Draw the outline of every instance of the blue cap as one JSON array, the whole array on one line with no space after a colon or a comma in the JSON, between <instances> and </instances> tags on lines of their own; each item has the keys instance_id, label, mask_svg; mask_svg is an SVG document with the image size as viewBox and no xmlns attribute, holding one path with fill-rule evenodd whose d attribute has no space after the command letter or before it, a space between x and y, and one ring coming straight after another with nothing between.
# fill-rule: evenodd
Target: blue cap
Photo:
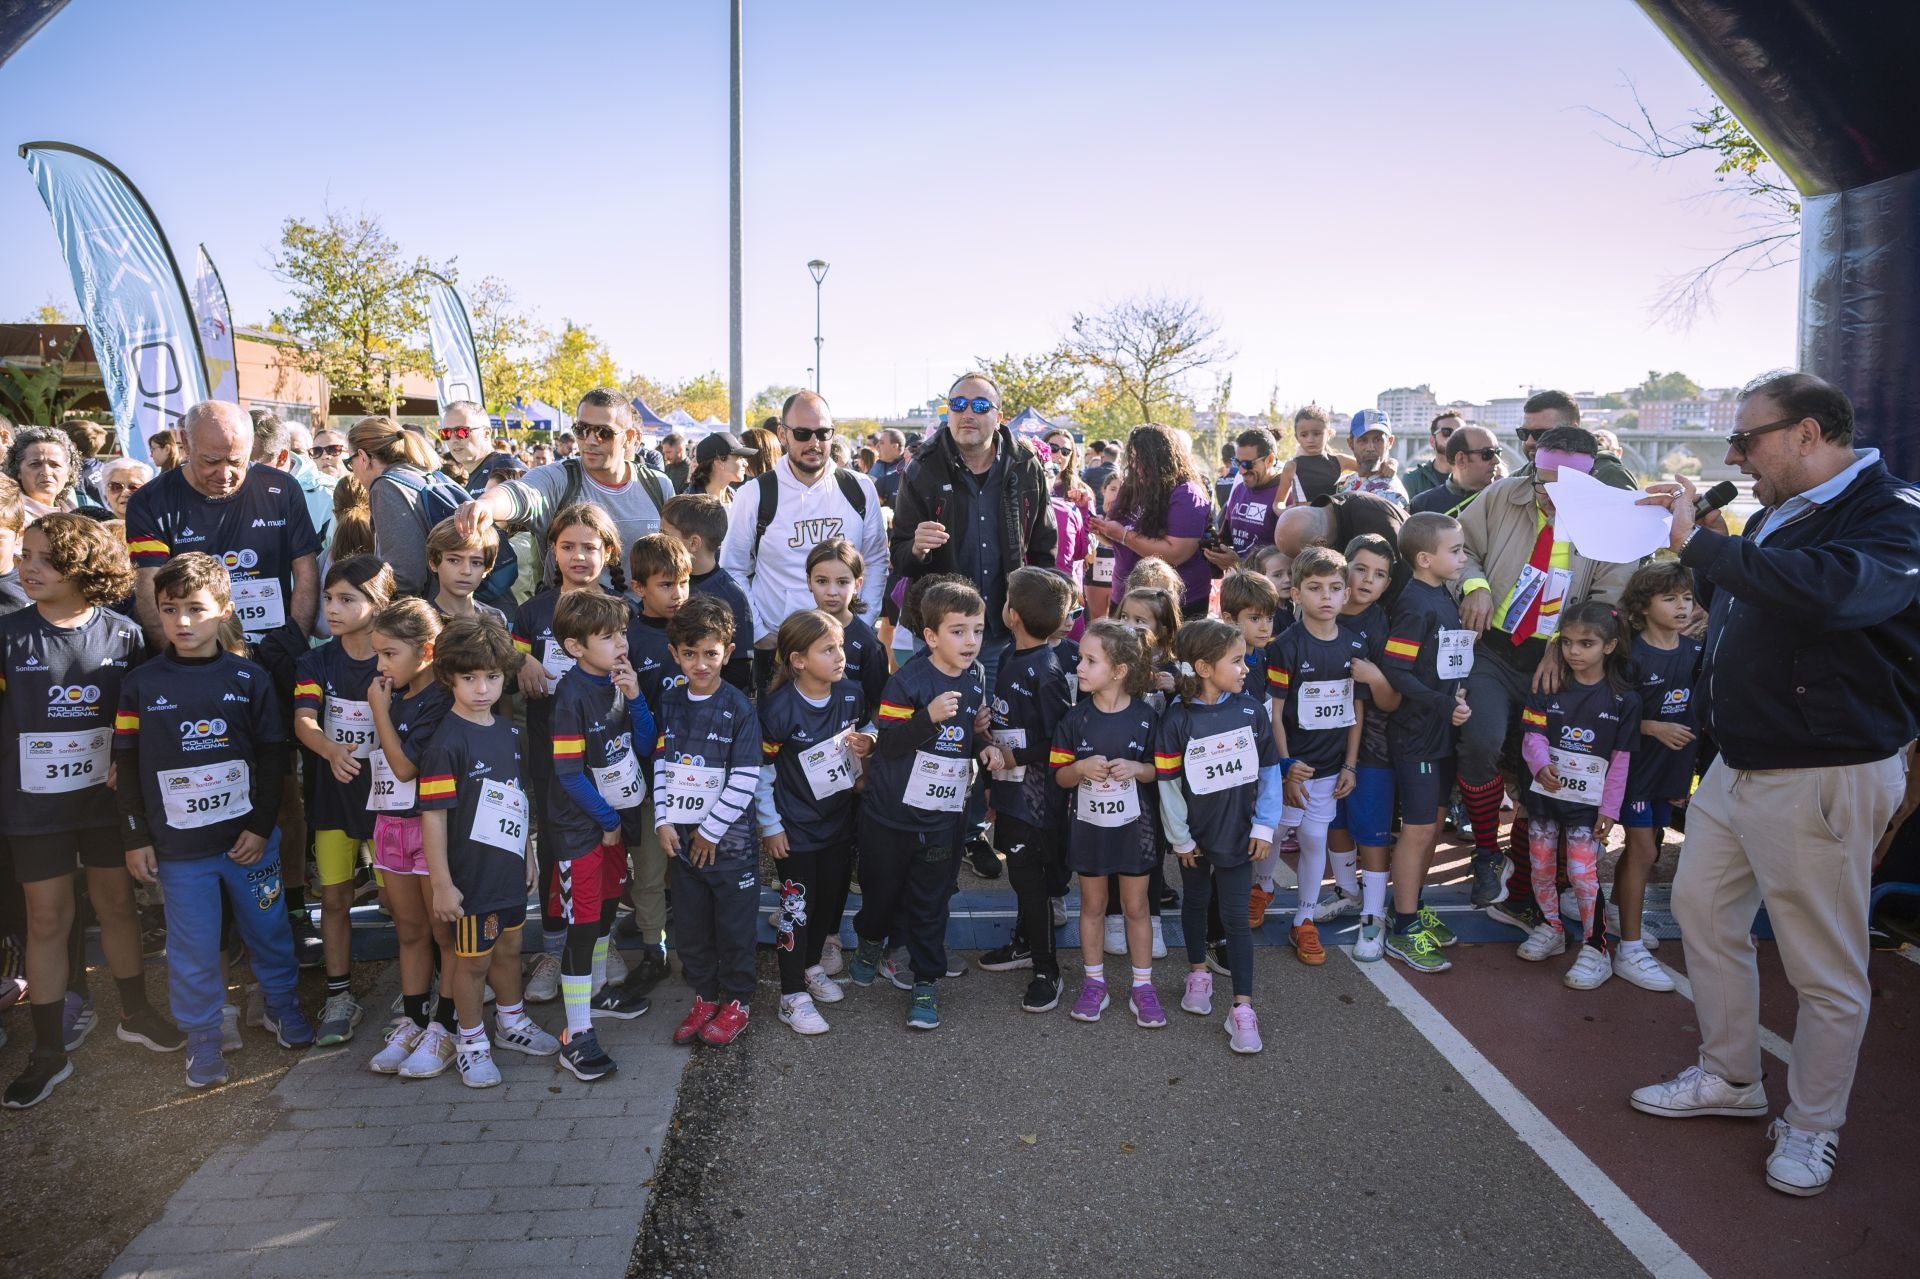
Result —
<instances>
[{"instance_id":1,"label":"blue cap","mask_svg":"<svg viewBox=\"0 0 1920 1279\"><path fill-rule=\"evenodd\" d=\"M1358 438L1374 430L1391 431L1392 427L1388 416L1383 412L1376 409L1365 409L1353 415L1350 421L1349 432L1351 438Z\"/></svg>"}]
</instances>

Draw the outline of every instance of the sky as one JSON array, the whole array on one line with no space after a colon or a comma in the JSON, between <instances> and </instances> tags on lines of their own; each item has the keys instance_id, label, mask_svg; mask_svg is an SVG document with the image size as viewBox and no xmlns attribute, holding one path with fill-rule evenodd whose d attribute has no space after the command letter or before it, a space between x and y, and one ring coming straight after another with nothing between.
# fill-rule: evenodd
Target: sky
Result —
<instances>
[{"instance_id":1,"label":"sky","mask_svg":"<svg viewBox=\"0 0 1920 1279\"><path fill-rule=\"evenodd\" d=\"M1677 122L1711 99L1699 78L1630 0L1322 3L864 2L793 4L746 0L744 362L747 388L807 382L814 358L813 258L825 258L823 389L840 417L887 414L923 401L978 358L1051 347L1077 313L1147 292L1196 297L1219 322L1237 409L1314 401L1351 411L1389 387L1427 382L1443 401L1519 394L1528 386L1607 391L1677 367L1707 386L1734 385L1793 360L1797 279L1792 266L1723 284L1712 312L1679 329L1654 315L1661 288L1738 241L1739 205L1708 199L1709 165L1663 168L1615 147L1593 111L1632 112L1631 81L1658 121ZM726 3L260 3L75 0L0 70L0 318L73 294L44 206L12 146L41 138L85 146L117 164L143 192L184 264L203 241L221 268L238 323L260 322L286 298L268 266L283 220L337 210L377 215L404 250L504 280L542 323L582 322L606 342L623 370L669 381L728 366L728 11ZM1188 388L1204 404L1215 395L1211 373Z\"/></svg>"}]
</instances>

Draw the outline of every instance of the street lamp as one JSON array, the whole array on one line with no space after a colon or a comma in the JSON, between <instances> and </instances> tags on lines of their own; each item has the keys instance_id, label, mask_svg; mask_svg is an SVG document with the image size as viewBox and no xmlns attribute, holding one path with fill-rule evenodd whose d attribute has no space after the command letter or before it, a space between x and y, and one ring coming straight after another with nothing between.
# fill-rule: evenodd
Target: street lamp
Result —
<instances>
[{"instance_id":1,"label":"street lamp","mask_svg":"<svg viewBox=\"0 0 1920 1279\"><path fill-rule=\"evenodd\" d=\"M820 384L821 352L823 339L821 335L821 285L829 269L829 263L818 258L808 262L807 267L816 285L816 363L814 367L815 393L820 394Z\"/></svg>"}]
</instances>

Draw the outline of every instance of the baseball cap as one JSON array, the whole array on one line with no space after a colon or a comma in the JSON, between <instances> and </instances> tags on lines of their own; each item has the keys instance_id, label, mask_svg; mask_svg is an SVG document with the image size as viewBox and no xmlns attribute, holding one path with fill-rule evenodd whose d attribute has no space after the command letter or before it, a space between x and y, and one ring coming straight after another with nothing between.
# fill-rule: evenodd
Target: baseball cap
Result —
<instances>
[{"instance_id":1,"label":"baseball cap","mask_svg":"<svg viewBox=\"0 0 1920 1279\"><path fill-rule=\"evenodd\" d=\"M702 439L695 448L696 463L706 463L730 456L743 458L757 456L757 450L744 444L739 437L728 431L715 431Z\"/></svg>"},{"instance_id":2,"label":"baseball cap","mask_svg":"<svg viewBox=\"0 0 1920 1279\"><path fill-rule=\"evenodd\" d=\"M1358 438L1372 431L1392 431L1391 422L1386 414L1376 409L1365 409L1353 415L1350 421L1349 432L1351 438Z\"/></svg>"}]
</instances>

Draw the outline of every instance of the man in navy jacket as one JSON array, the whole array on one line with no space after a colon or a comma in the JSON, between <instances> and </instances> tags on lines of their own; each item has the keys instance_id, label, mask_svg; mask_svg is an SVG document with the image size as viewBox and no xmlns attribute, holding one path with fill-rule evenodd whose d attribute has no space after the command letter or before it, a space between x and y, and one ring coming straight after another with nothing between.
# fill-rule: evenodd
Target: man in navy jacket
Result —
<instances>
[{"instance_id":1,"label":"man in navy jacket","mask_svg":"<svg viewBox=\"0 0 1920 1279\"><path fill-rule=\"evenodd\" d=\"M1767 1114L1758 1032L1760 983L1748 927L1764 898L1783 964L1799 1000L1785 1114L1770 1128L1769 1186L1798 1197L1819 1194L1829 1183L1869 1010L1867 907L1873 853L1905 789L1905 749L1920 731L1920 490L1888 473L1876 450L1853 449L1853 408L1844 393L1810 374L1770 375L1743 392L1726 458L1751 477L1762 509L1739 538L1725 534L1717 516L1697 524L1691 483L1653 485L1643 503L1667 505L1673 514L1671 545L1694 573L1696 595L1711 609L1697 696L1705 697L1704 723L1721 750L1691 801L1685 844L1673 887L1673 909L1682 929L1703 1043L1698 1066L1632 1094L1634 1108L1666 1117Z\"/></svg>"}]
</instances>

